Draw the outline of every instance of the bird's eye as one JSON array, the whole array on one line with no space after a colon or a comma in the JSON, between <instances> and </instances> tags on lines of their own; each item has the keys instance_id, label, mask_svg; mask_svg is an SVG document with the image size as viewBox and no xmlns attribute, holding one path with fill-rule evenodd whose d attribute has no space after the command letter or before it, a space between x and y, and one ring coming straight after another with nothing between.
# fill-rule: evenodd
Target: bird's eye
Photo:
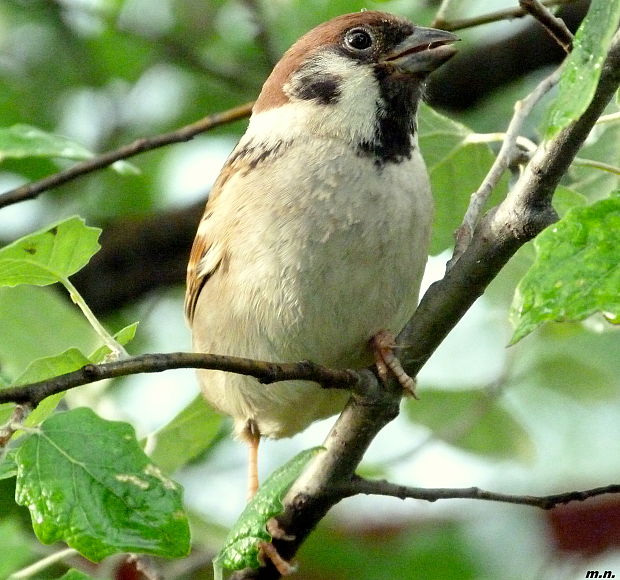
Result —
<instances>
[{"instance_id":1,"label":"bird's eye","mask_svg":"<svg viewBox=\"0 0 620 580\"><path fill-rule=\"evenodd\" d=\"M354 28L347 32L344 38L345 45L349 48L358 51L367 49L372 46L374 40L371 34L366 29L360 28Z\"/></svg>"}]
</instances>

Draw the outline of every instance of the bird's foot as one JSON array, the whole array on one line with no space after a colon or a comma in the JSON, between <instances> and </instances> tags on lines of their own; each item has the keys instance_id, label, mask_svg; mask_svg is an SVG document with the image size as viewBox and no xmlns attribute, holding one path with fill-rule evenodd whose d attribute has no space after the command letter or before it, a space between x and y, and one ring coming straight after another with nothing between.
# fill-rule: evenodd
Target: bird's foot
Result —
<instances>
[{"instance_id":1,"label":"bird's foot","mask_svg":"<svg viewBox=\"0 0 620 580\"><path fill-rule=\"evenodd\" d=\"M281 576L287 576L297 572L297 567L281 557L275 546L269 542L260 542L258 546L259 550L258 558L262 565L265 565L267 560L270 560Z\"/></svg>"},{"instance_id":2,"label":"bird's foot","mask_svg":"<svg viewBox=\"0 0 620 580\"><path fill-rule=\"evenodd\" d=\"M398 358L394 353L394 349L398 347L393 333L386 330L381 330L371 340L371 344L375 358L375 362L378 374L382 382L387 383L390 371L401 385L406 396L411 396L416 399L418 399L415 389L417 382L405 372Z\"/></svg>"},{"instance_id":3,"label":"bird's foot","mask_svg":"<svg viewBox=\"0 0 620 580\"><path fill-rule=\"evenodd\" d=\"M274 517L267 521L266 528L269 534L274 538L280 540L292 541L295 540L295 536L287 533L281 526L279 521Z\"/></svg>"}]
</instances>

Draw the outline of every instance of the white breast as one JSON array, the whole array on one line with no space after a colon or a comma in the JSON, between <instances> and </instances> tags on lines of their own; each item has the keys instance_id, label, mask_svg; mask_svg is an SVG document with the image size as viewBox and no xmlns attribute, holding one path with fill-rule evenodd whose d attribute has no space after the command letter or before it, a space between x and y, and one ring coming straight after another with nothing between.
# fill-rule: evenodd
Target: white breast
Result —
<instances>
[{"instance_id":1,"label":"white breast","mask_svg":"<svg viewBox=\"0 0 620 580\"><path fill-rule=\"evenodd\" d=\"M381 328L399 332L416 307L420 280L426 260L433 206L425 168L416 148L410 160L377 168L369 158L359 156L345 141L316 137L299 140L276 159L244 175L236 174L226 184L219 197L230 196L227 203L215 207L214 223L216 239L226 240L227 259L204 286L197 303L193 329L195 350L283 362L307 359L334 367L357 367L371 363L368 341ZM275 437L292 435L317 419L339 411L346 401L347 393L319 389L316 385L293 382L262 385L252 378L214 371L199 371L204 395L214 406L233 416L239 432L248 419L255 419L262 434Z\"/></svg>"}]
</instances>

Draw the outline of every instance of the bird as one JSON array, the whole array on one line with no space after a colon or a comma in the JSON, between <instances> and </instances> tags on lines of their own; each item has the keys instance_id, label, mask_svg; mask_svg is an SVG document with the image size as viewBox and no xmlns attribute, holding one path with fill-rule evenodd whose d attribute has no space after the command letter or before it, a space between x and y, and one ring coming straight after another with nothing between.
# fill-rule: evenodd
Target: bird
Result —
<instances>
[{"instance_id":1,"label":"bird","mask_svg":"<svg viewBox=\"0 0 620 580\"><path fill-rule=\"evenodd\" d=\"M393 354L394 338L414 313L428 253L433 206L428 174L418 145L416 115L428 75L454 55L456 36L450 32L419 26L402 17L379 11L365 11L338 16L307 32L286 51L265 82L253 107L247 130L229 156L211 190L189 257L185 306L194 351L277 362L310 361L333 368L362 368L375 362L382 376L392 370L407 389L413 386ZM349 398L345 390L325 389L310 381L284 381L265 386L253 377L203 368L197 371L202 393L213 408L232 417L236 437L249 443L248 489L251 497L258 487L257 456L260 439L291 437L314 421L341 412Z\"/></svg>"}]
</instances>

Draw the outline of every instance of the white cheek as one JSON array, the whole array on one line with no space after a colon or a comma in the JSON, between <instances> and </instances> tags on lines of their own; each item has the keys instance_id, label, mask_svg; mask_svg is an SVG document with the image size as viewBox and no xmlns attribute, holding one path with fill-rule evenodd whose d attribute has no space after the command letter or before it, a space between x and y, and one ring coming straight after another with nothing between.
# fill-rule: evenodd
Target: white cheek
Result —
<instances>
[{"instance_id":1,"label":"white cheek","mask_svg":"<svg viewBox=\"0 0 620 580\"><path fill-rule=\"evenodd\" d=\"M252 116L246 133L242 142L259 139L271 145L294 138L314 136L342 139L356 145L362 142L373 142L375 132L375 121L381 102L379 88L370 66L360 65L344 57L333 54L327 54L316 59L316 69L341 78L340 95L335 103L322 104L312 100L294 100L281 106L261 112Z\"/></svg>"}]
</instances>

